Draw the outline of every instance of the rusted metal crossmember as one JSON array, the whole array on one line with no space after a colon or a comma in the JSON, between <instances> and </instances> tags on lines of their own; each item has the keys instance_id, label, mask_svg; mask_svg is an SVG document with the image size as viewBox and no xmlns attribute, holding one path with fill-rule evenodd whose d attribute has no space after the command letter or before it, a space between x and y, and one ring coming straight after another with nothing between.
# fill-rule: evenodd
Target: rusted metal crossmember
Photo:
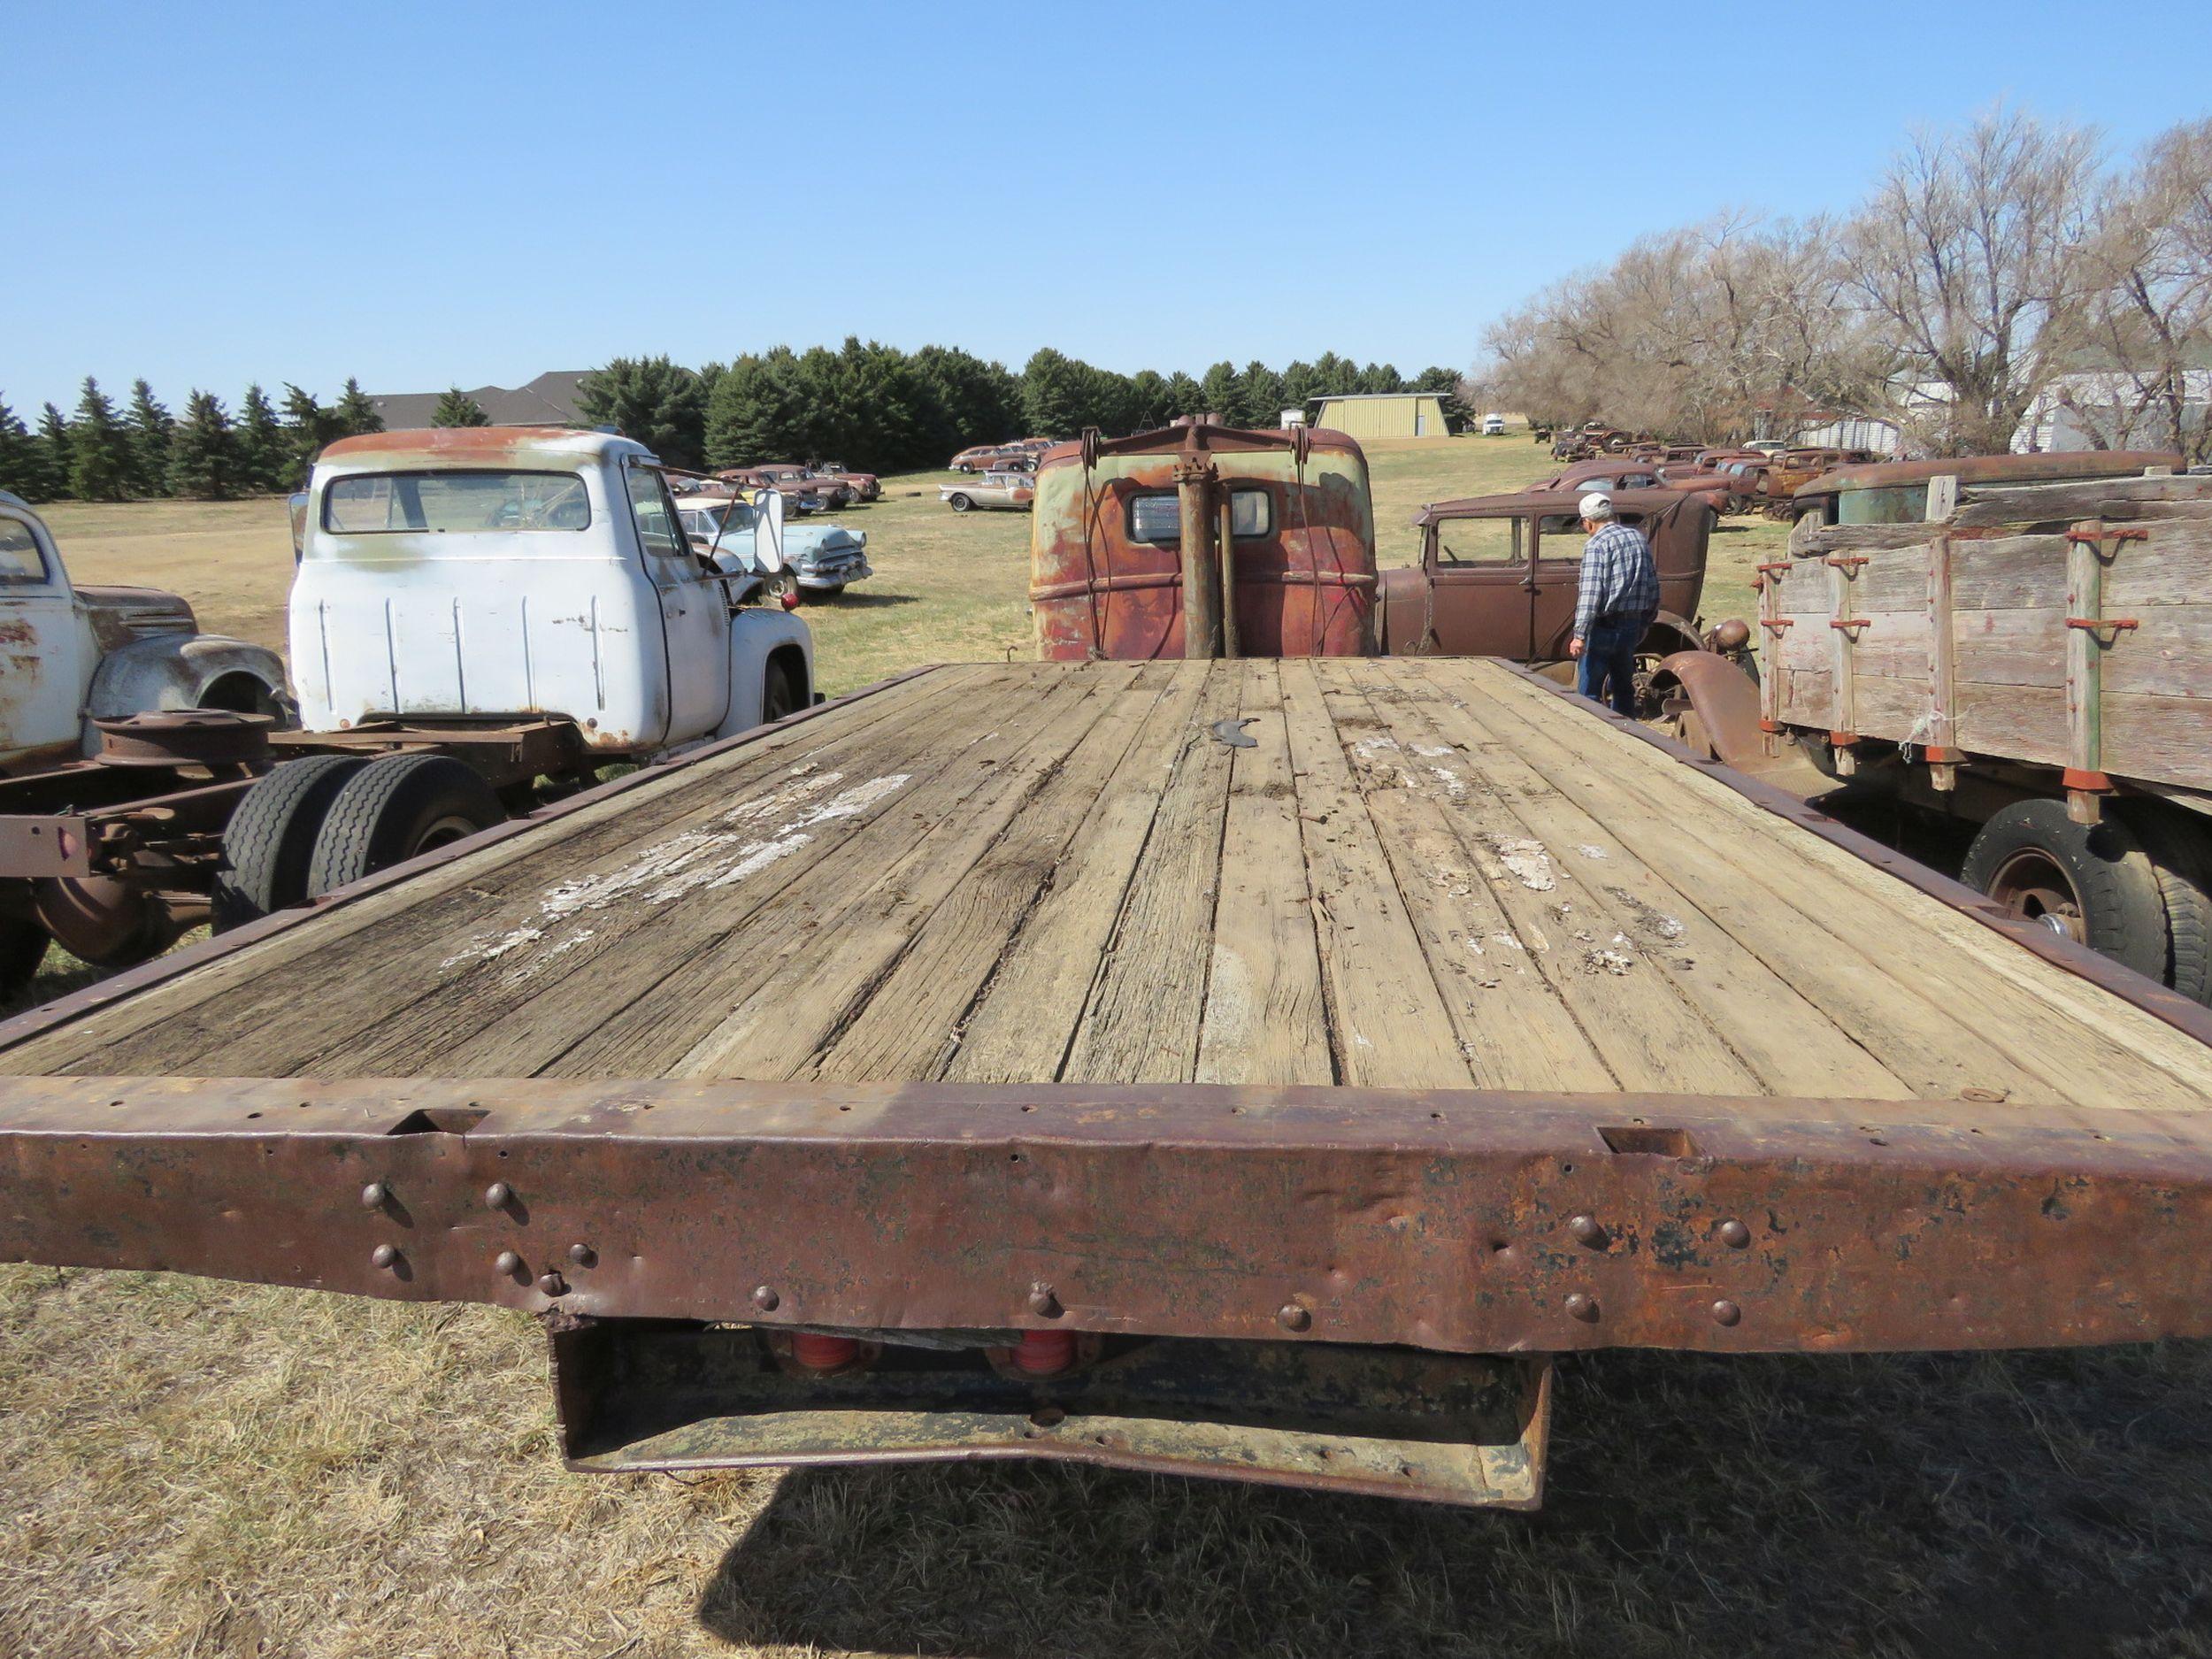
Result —
<instances>
[{"instance_id":1,"label":"rusted metal crossmember","mask_svg":"<svg viewBox=\"0 0 2212 1659\"><path fill-rule=\"evenodd\" d=\"M2212 1136L2201 1114L1955 1102L1863 1102L1246 1087L136 1079L0 1079L0 1259L193 1273L403 1299L471 1301L606 1317L739 1320L772 1328L1035 1330L1375 1345L1486 1355L1630 1346L1724 1351L1948 1349L2108 1342L2212 1332Z\"/></svg>"}]
</instances>

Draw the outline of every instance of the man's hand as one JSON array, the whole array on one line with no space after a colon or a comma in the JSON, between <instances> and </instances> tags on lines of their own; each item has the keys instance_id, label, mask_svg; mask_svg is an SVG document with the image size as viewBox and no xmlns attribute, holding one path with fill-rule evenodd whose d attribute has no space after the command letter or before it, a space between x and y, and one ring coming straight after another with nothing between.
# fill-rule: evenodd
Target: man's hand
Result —
<instances>
[{"instance_id":1,"label":"man's hand","mask_svg":"<svg viewBox=\"0 0 2212 1659\"><path fill-rule=\"evenodd\" d=\"M1585 654L1585 641L1578 636L1571 639L1568 648L1568 656L1573 659L1578 659Z\"/></svg>"}]
</instances>

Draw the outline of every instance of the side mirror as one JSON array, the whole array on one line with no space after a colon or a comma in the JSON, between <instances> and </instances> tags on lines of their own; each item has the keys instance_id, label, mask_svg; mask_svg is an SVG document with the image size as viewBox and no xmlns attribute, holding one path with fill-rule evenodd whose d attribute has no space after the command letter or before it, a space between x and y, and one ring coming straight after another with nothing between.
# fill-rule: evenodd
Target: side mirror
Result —
<instances>
[{"instance_id":1,"label":"side mirror","mask_svg":"<svg viewBox=\"0 0 2212 1659\"><path fill-rule=\"evenodd\" d=\"M784 506L782 495L774 488L761 488L755 493L752 501L756 514L755 563L765 572L773 573L785 569L783 541Z\"/></svg>"}]
</instances>

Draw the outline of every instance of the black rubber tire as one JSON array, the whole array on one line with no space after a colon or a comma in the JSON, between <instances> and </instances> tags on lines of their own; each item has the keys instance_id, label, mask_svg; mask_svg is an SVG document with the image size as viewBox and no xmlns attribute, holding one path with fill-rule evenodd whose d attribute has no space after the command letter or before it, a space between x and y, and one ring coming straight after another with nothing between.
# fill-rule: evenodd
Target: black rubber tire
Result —
<instances>
[{"instance_id":1,"label":"black rubber tire","mask_svg":"<svg viewBox=\"0 0 2212 1659\"><path fill-rule=\"evenodd\" d=\"M326 814L345 784L369 764L365 757L332 754L309 757L279 764L249 790L231 817L223 836L223 867L219 871L211 899L211 926L219 933L272 912L306 902L316 838Z\"/></svg>"},{"instance_id":2,"label":"black rubber tire","mask_svg":"<svg viewBox=\"0 0 2212 1659\"><path fill-rule=\"evenodd\" d=\"M12 1000L31 983L47 952L50 941L44 931L35 922L14 917L0 917L0 1001Z\"/></svg>"},{"instance_id":3,"label":"black rubber tire","mask_svg":"<svg viewBox=\"0 0 2212 1659\"><path fill-rule=\"evenodd\" d=\"M799 711L803 705L799 690L784 664L772 661L767 667L764 680L761 719L762 725L771 723Z\"/></svg>"},{"instance_id":4,"label":"black rubber tire","mask_svg":"<svg viewBox=\"0 0 2212 1659\"><path fill-rule=\"evenodd\" d=\"M971 498L964 493L955 492L949 499L949 503L956 513L965 513L971 510L972 503Z\"/></svg>"},{"instance_id":5,"label":"black rubber tire","mask_svg":"<svg viewBox=\"0 0 2212 1659\"><path fill-rule=\"evenodd\" d=\"M2113 813L2093 826L2075 823L2062 801L2034 798L2004 807L1984 825L1967 853L1961 876L1966 885L1989 895L2006 865L2022 855L2040 854L2062 872L2078 902L2083 943L2154 979L2164 979L2169 951L2165 904L2154 864L2131 830Z\"/></svg>"},{"instance_id":6,"label":"black rubber tire","mask_svg":"<svg viewBox=\"0 0 2212 1659\"><path fill-rule=\"evenodd\" d=\"M507 817L488 783L466 764L442 754L388 756L369 764L345 784L326 816L316 839L308 882L309 897L318 897L374 874L454 838L503 822Z\"/></svg>"},{"instance_id":7,"label":"black rubber tire","mask_svg":"<svg viewBox=\"0 0 2212 1659\"><path fill-rule=\"evenodd\" d=\"M2212 822L2149 802L2128 802L2124 808L2128 821L2153 864L2165 911L2169 942L2164 982L2197 1002L2212 1005Z\"/></svg>"}]
</instances>

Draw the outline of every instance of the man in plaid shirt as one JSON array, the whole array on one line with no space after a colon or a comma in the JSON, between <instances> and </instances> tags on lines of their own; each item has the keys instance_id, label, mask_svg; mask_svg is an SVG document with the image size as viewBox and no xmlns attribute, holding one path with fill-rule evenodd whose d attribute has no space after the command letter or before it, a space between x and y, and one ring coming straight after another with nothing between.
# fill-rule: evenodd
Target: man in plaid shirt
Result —
<instances>
[{"instance_id":1,"label":"man in plaid shirt","mask_svg":"<svg viewBox=\"0 0 2212 1659\"><path fill-rule=\"evenodd\" d=\"M1568 654L1578 661L1578 690L1593 700L1609 701L1619 714L1632 718L1636 712L1634 652L1658 611L1660 596L1657 572L1649 543L1639 530L1617 522L1609 495L1595 490L1583 496L1578 504L1583 528L1589 537L1581 560L1576 615Z\"/></svg>"}]
</instances>

